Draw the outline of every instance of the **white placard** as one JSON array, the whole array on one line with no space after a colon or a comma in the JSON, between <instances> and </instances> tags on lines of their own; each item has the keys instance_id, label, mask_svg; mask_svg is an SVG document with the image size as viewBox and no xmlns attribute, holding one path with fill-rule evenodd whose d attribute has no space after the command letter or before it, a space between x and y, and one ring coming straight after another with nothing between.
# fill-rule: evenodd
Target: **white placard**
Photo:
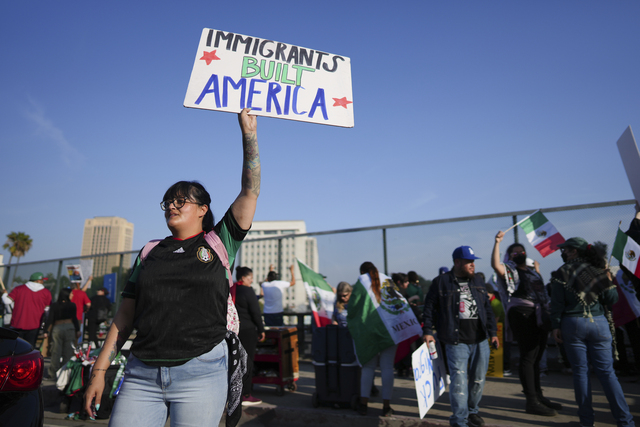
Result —
<instances>
[{"instance_id":1,"label":"white placard","mask_svg":"<svg viewBox=\"0 0 640 427\"><path fill-rule=\"evenodd\" d=\"M635 199L640 204L640 154L630 125L624 132L617 142L618 149Z\"/></svg>"},{"instance_id":2,"label":"white placard","mask_svg":"<svg viewBox=\"0 0 640 427\"><path fill-rule=\"evenodd\" d=\"M251 108L253 114L257 115L345 127L354 127L354 122L350 59L347 57L269 40L218 30L204 28L202 33L184 103L185 107L231 112L238 112L247 107Z\"/></svg>"},{"instance_id":3,"label":"white placard","mask_svg":"<svg viewBox=\"0 0 640 427\"><path fill-rule=\"evenodd\" d=\"M432 360L427 347L424 343L412 354L412 365L419 409L420 418L423 418L436 401L445 391L448 384L445 367L442 357L442 351L438 342L437 345L438 358Z\"/></svg>"}]
</instances>

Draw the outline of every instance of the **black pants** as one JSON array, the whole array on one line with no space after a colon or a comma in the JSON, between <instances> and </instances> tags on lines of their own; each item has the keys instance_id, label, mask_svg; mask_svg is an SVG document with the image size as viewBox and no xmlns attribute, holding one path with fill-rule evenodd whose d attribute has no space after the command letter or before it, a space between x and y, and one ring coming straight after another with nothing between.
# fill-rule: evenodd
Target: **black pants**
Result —
<instances>
[{"instance_id":1,"label":"black pants","mask_svg":"<svg viewBox=\"0 0 640 427\"><path fill-rule=\"evenodd\" d=\"M17 329L13 329L20 335L18 336L28 342L35 348L37 339L38 337L39 329L27 330Z\"/></svg>"},{"instance_id":2,"label":"black pants","mask_svg":"<svg viewBox=\"0 0 640 427\"><path fill-rule=\"evenodd\" d=\"M509 308L508 315L509 322L514 337L517 341L520 354L519 362L519 377L527 400L533 400L537 399L537 394L541 393L540 380L540 371L539 364L547 344L548 332L538 327L537 322L536 315L534 307L523 307L517 306Z\"/></svg>"},{"instance_id":3,"label":"black pants","mask_svg":"<svg viewBox=\"0 0 640 427\"><path fill-rule=\"evenodd\" d=\"M247 353L247 374L243 379L243 390L242 392L243 396L249 396L251 393L254 360L258 339L258 334L256 329L254 327L250 328L240 329L238 336L242 345Z\"/></svg>"}]
</instances>

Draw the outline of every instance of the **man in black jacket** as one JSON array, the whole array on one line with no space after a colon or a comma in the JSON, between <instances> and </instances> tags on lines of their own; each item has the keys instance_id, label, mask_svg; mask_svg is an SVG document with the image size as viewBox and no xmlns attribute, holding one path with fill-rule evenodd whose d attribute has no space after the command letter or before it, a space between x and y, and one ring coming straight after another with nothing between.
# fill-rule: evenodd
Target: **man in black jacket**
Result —
<instances>
[{"instance_id":1,"label":"man in black jacket","mask_svg":"<svg viewBox=\"0 0 640 427\"><path fill-rule=\"evenodd\" d=\"M454 269L435 278L425 299L424 312L423 341L428 344L435 341L433 330L437 331L438 338L445 349L451 381L449 395L453 414L450 418L450 425L455 426L481 426L485 423L478 414L489 360L490 351L488 338L497 349L499 342L497 336L497 327L484 282L480 277L475 275L475 259L479 259L470 246L462 246L455 249L453 253Z\"/></svg>"}]
</instances>

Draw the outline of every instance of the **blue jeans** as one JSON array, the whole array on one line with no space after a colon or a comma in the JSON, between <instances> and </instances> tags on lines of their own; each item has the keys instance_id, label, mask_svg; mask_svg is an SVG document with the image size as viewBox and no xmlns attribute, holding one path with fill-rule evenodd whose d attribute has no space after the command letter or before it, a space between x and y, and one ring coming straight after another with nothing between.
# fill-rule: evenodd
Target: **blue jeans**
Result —
<instances>
[{"instance_id":1,"label":"blue jeans","mask_svg":"<svg viewBox=\"0 0 640 427\"><path fill-rule=\"evenodd\" d=\"M451 383L449 390L450 402L453 414L450 418L450 425L458 427L466 427L469 414L477 414L479 410L479 404L482 396L486 374L488 369L490 352L488 341L484 340L477 344L468 344L446 345L447 362L449 369Z\"/></svg>"},{"instance_id":2,"label":"blue jeans","mask_svg":"<svg viewBox=\"0 0 640 427\"><path fill-rule=\"evenodd\" d=\"M131 354L126 365L124 382L116 400L109 426L163 427L169 415L172 427L193 427L208 426L217 427L221 420L227 397L227 363L228 349L224 340L209 352L193 359L182 365L174 367L156 367L147 365Z\"/></svg>"},{"instance_id":3,"label":"blue jeans","mask_svg":"<svg viewBox=\"0 0 640 427\"><path fill-rule=\"evenodd\" d=\"M617 426L634 426L633 418L630 413L624 394L613 369L612 340L608 322L604 316L595 316L592 323L589 318L581 317L563 317L561 323L561 328L564 345L573 373L575 397L578 405L578 416L582 425L593 426L595 419L595 415L592 405L592 398L589 371L589 363L593 366L609 403L610 409L617 422Z\"/></svg>"},{"instance_id":4,"label":"blue jeans","mask_svg":"<svg viewBox=\"0 0 640 427\"><path fill-rule=\"evenodd\" d=\"M369 399L373 383L376 365L380 364L382 385L382 396L383 400L391 400L394 381L394 360L397 348L397 344L383 350L368 362L362 366L361 375L361 396Z\"/></svg>"}]
</instances>

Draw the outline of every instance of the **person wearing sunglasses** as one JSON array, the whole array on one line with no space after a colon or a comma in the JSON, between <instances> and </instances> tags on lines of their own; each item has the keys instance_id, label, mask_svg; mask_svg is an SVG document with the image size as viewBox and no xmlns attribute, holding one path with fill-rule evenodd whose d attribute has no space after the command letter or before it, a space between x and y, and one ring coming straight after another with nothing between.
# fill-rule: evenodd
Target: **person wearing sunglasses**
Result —
<instances>
[{"instance_id":1,"label":"person wearing sunglasses","mask_svg":"<svg viewBox=\"0 0 640 427\"><path fill-rule=\"evenodd\" d=\"M547 344L548 335L551 330L549 311L549 297L545 288L543 279L535 269L527 266L527 256L524 246L517 242L512 244L507 248L506 255L507 259L503 264L500 260L500 244L506 234L500 230L496 235L492 255L491 264L497 276L497 283L501 294L506 294L508 298L507 313L508 326L517 341L520 355L519 362L519 377L522 384L526 400L526 413L543 416L556 416L558 410L562 410L562 405L551 401L543 396L540 381L540 362Z\"/></svg>"},{"instance_id":2,"label":"person wearing sunglasses","mask_svg":"<svg viewBox=\"0 0 640 427\"><path fill-rule=\"evenodd\" d=\"M260 189L260 160L258 150L256 117L249 114L250 109L244 109L238 116L243 142L243 163L240 193L217 225L211 210L209 193L197 181L179 181L167 190L160 205L171 235L162 240L148 243L135 261L128 281L122 294L123 298L98 359L94 365L85 396L85 408L90 415L99 407L105 383L105 372L135 327L137 332L131 348L122 385L110 419L110 425L163 426L170 413L172 425L218 426L227 401L227 425L236 425L241 413L241 383L237 389L222 386L232 380L227 371L237 374L237 355L244 353L236 336L228 330L234 322L228 319L228 313L236 313L233 304L229 304L230 273L223 263L225 257L232 266L238 248L251 226ZM211 161L205 161L204 167L211 168Z\"/></svg>"}]
</instances>

